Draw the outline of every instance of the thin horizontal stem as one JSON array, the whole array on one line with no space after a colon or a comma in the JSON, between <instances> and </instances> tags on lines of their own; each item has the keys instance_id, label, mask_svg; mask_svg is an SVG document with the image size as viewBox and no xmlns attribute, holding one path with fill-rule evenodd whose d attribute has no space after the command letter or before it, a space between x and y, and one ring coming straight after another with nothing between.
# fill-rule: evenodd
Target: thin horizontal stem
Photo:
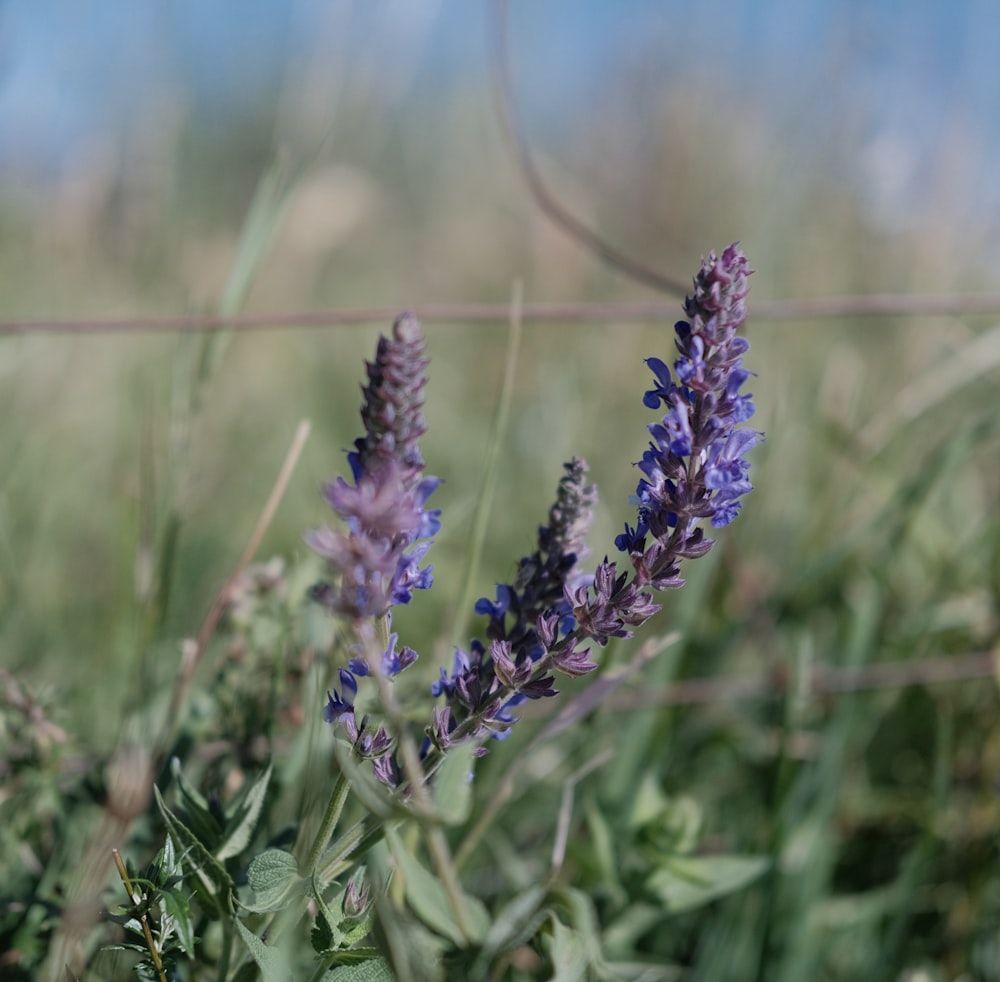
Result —
<instances>
[{"instance_id":1,"label":"thin horizontal stem","mask_svg":"<svg viewBox=\"0 0 1000 982\"><path fill-rule=\"evenodd\" d=\"M33 334L101 334L131 332L200 332L223 329L247 331L299 328L355 327L395 320L403 306L380 306L298 311L281 311L225 317L211 314L89 318L0 320L0 335ZM968 294L875 294L765 300L754 300L753 319L756 325L769 321L806 320L862 316L867 317L963 315L1000 312L1000 292ZM633 301L604 303L572 302L525 303L520 312L524 323L602 322L637 323L678 319L681 306L675 301ZM507 323L510 309L509 303L432 303L413 307L413 311L425 324L464 323Z\"/></svg>"},{"instance_id":2,"label":"thin horizontal stem","mask_svg":"<svg viewBox=\"0 0 1000 982\"><path fill-rule=\"evenodd\" d=\"M682 680L658 689L646 688L632 692L620 692L609 700L609 706L618 710L666 706L689 705L758 699L781 694L794 687L812 695L824 695L878 689L896 689L919 684L929 685L973 680L992 677L996 671L994 656L989 652L982 652L878 663L856 668L815 667L800 681L784 671L760 677L719 677Z\"/></svg>"}]
</instances>

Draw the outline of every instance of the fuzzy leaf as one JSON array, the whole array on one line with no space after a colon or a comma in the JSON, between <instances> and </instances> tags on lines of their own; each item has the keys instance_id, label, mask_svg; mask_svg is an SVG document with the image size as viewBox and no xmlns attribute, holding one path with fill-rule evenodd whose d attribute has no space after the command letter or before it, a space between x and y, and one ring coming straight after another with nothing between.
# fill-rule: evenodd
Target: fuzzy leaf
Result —
<instances>
[{"instance_id":1,"label":"fuzzy leaf","mask_svg":"<svg viewBox=\"0 0 1000 982\"><path fill-rule=\"evenodd\" d=\"M326 918L318 913L310 933L310 941L314 952L320 955L328 955L337 949L337 942Z\"/></svg>"},{"instance_id":2,"label":"fuzzy leaf","mask_svg":"<svg viewBox=\"0 0 1000 982\"><path fill-rule=\"evenodd\" d=\"M468 817L472 801L472 788L471 777L474 765L475 744L471 741L448 750L441 765L435 773L432 787L434 808L443 824L456 825L464 823Z\"/></svg>"},{"instance_id":3,"label":"fuzzy leaf","mask_svg":"<svg viewBox=\"0 0 1000 982\"><path fill-rule=\"evenodd\" d=\"M266 912L278 910L285 906L285 900L294 888L303 878L299 876L297 861L290 853L276 849L269 849L253 858L247 872L248 885L254 890L254 903L241 905L255 912Z\"/></svg>"},{"instance_id":4,"label":"fuzzy leaf","mask_svg":"<svg viewBox=\"0 0 1000 982\"><path fill-rule=\"evenodd\" d=\"M344 935L340 928L341 918L334 914L332 909L325 900L315 876L312 879L312 896L318 911L316 921L311 933L312 944L317 953L322 954L331 952L342 946L344 939ZM334 903L339 911L345 891L341 890Z\"/></svg>"},{"instance_id":5,"label":"fuzzy leaf","mask_svg":"<svg viewBox=\"0 0 1000 982\"><path fill-rule=\"evenodd\" d=\"M647 880L646 887L657 895L671 912L687 911L743 888L765 872L769 864L767 857L731 855L695 856L674 858L662 864Z\"/></svg>"},{"instance_id":6,"label":"fuzzy leaf","mask_svg":"<svg viewBox=\"0 0 1000 982\"><path fill-rule=\"evenodd\" d=\"M269 761L267 767L246 790L228 816L227 826L223 843L215 852L216 856L220 861L239 855L248 845L255 830L265 799L273 767Z\"/></svg>"},{"instance_id":7,"label":"fuzzy leaf","mask_svg":"<svg viewBox=\"0 0 1000 982\"><path fill-rule=\"evenodd\" d=\"M395 830L387 828L385 837L403 879L406 898L414 913L429 927L461 948L468 944L452 912L451 902L441 882L418 862L416 858L405 848ZM485 936L489 926L489 918L485 907L473 897L464 895L459 898L471 936L470 941L479 941Z\"/></svg>"},{"instance_id":8,"label":"fuzzy leaf","mask_svg":"<svg viewBox=\"0 0 1000 982\"><path fill-rule=\"evenodd\" d=\"M344 934L342 943L342 947L346 948L358 942L371 933L372 926L374 919L375 909L372 905L362 918L348 930Z\"/></svg>"},{"instance_id":9,"label":"fuzzy leaf","mask_svg":"<svg viewBox=\"0 0 1000 982\"><path fill-rule=\"evenodd\" d=\"M358 964L342 966L331 970L322 977L321 982L396 982L396 978L389 966L382 957L372 957Z\"/></svg>"},{"instance_id":10,"label":"fuzzy leaf","mask_svg":"<svg viewBox=\"0 0 1000 982\"><path fill-rule=\"evenodd\" d=\"M288 959L282 950L268 946L247 928L239 918L234 918L237 928L252 957L261 970L264 978L270 980L276 980L290 978Z\"/></svg>"},{"instance_id":11,"label":"fuzzy leaf","mask_svg":"<svg viewBox=\"0 0 1000 982\"><path fill-rule=\"evenodd\" d=\"M227 871L189 828L181 822L165 803L158 789L154 784L155 799L169 831L186 854L187 862L195 870L206 887L213 887L215 895L231 893L233 887L233 883Z\"/></svg>"}]
</instances>

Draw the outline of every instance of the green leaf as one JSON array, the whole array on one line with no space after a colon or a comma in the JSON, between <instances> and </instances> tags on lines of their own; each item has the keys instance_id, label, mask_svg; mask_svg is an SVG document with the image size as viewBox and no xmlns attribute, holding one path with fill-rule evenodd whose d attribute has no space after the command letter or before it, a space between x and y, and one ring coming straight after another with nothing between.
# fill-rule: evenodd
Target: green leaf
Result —
<instances>
[{"instance_id":1,"label":"green leaf","mask_svg":"<svg viewBox=\"0 0 1000 982\"><path fill-rule=\"evenodd\" d=\"M208 802L198 790L188 783L184 776L180 759L175 756L170 759L171 773L180 791L185 804L196 809L201 809L210 814Z\"/></svg>"},{"instance_id":2,"label":"green leaf","mask_svg":"<svg viewBox=\"0 0 1000 982\"><path fill-rule=\"evenodd\" d=\"M227 827L223 843L214 853L220 861L239 855L248 845L255 830L266 796L268 786L272 772L272 766L270 762L264 772L251 784L240 798L238 803L232 807L231 814L227 816Z\"/></svg>"},{"instance_id":3,"label":"green leaf","mask_svg":"<svg viewBox=\"0 0 1000 982\"><path fill-rule=\"evenodd\" d=\"M323 892L320 888L315 876L312 879L312 897L315 902L318 913L316 920L318 926L321 916L330 936L329 951L339 946L342 936L340 930L340 918L335 916L329 905L323 898ZM338 896L342 897L346 891L346 887ZM315 947L315 940L312 945Z\"/></svg>"},{"instance_id":4,"label":"green leaf","mask_svg":"<svg viewBox=\"0 0 1000 982\"><path fill-rule=\"evenodd\" d=\"M155 862L159 869L160 875L157 882L160 886L165 885L182 876L182 867L174 846L174 841L170 836L166 836L164 845L156 857Z\"/></svg>"},{"instance_id":5,"label":"green leaf","mask_svg":"<svg viewBox=\"0 0 1000 982\"><path fill-rule=\"evenodd\" d=\"M614 907L624 906L628 901L628 894L621 882L620 873L620 865L615 849L614 835L608 822L601 810L594 801L589 801L585 808L585 815L588 827L590 848L590 857L597 867L603 889L607 891Z\"/></svg>"},{"instance_id":6,"label":"green leaf","mask_svg":"<svg viewBox=\"0 0 1000 982\"><path fill-rule=\"evenodd\" d=\"M205 798L192 786L187 781L183 774L179 759L175 757L171 759L171 771L180 795L180 806L181 820L206 848L213 851L219 842L223 829L216 815L212 813Z\"/></svg>"},{"instance_id":7,"label":"green leaf","mask_svg":"<svg viewBox=\"0 0 1000 982\"><path fill-rule=\"evenodd\" d=\"M356 965L342 966L334 969L322 976L321 982L397 982L396 978L387 962L382 957L374 957Z\"/></svg>"},{"instance_id":8,"label":"green leaf","mask_svg":"<svg viewBox=\"0 0 1000 982\"><path fill-rule=\"evenodd\" d=\"M229 895L233 888L233 882L225 869L190 829L188 829L166 805L158 788L154 785L155 799L168 830L185 852L188 864L193 867L202 882L217 898L220 894Z\"/></svg>"},{"instance_id":9,"label":"green leaf","mask_svg":"<svg viewBox=\"0 0 1000 982\"><path fill-rule=\"evenodd\" d=\"M435 773L432 788L433 802L436 813L444 824L455 825L464 823L467 819L471 808L472 798L472 784L470 778L473 771L476 747L474 742L470 741L449 750L445 756L443 762Z\"/></svg>"},{"instance_id":10,"label":"green leaf","mask_svg":"<svg viewBox=\"0 0 1000 982\"><path fill-rule=\"evenodd\" d=\"M173 920L173 926L180 944L186 955L193 958L195 949L195 933L193 920L187 896L179 891L166 889L161 892L161 900L166 915Z\"/></svg>"},{"instance_id":11,"label":"green leaf","mask_svg":"<svg viewBox=\"0 0 1000 982\"><path fill-rule=\"evenodd\" d=\"M552 888L549 893L550 900L564 909L571 927L579 939L580 952L592 966L600 965L602 959L600 926L591 897L581 890L566 886Z\"/></svg>"},{"instance_id":12,"label":"green leaf","mask_svg":"<svg viewBox=\"0 0 1000 982\"><path fill-rule=\"evenodd\" d=\"M576 982L587 977L588 961L584 953L586 949L585 938L560 922L557 918L553 918L553 930L549 946L549 953L553 963L554 972L549 982Z\"/></svg>"},{"instance_id":13,"label":"green leaf","mask_svg":"<svg viewBox=\"0 0 1000 982\"><path fill-rule=\"evenodd\" d=\"M495 956L515 949L533 937L550 914L541 906L546 896L546 889L542 886L533 886L516 895L499 910L483 941L483 950L477 964L477 970L472 974L485 978L489 973L488 969Z\"/></svg>"},{"instance_id":14,"label":"green leaf","mask_svg":"<svg viewBox=\"0 0 1000 982\"><path fill-rule=\"evenodd\" d=\"M287 955L283 950L269 947L258 937L247 928L239 918L234 918L238 930L252 957L259 967L265 979L274 980L291 978L290 968Z\"/></svg>"},{"instance_id":15,"label":"green leaf","mask_svg":"<svg viewBox=\"0 0 1000 982\"><path fill-rule=\"evenodd\" d=\"M247 873L248 883L254 892L254 901L250 904L242 904L246 909L260 913L279 910L285 906L286 899L296 885L304 880L299 876L297 861L290 853L276 849L269 849L255 857L250 863Z\"/></svg>"},{"instance_id":16,"label":"green leaf","mask_svg":"<svg viewBox=\"0 0 1000 982\"><path fill-rule=\"evenodd\" d=\"M380 952L378 948L369 946L344 949L332 955L332 961L337 965L356 965L380 956Z\"/></svg>"},{"instance_id":17,"label":"green leaf","mask_svg":"<svg viewBox=\"0 0 1000 982\"><path fill-rule=\"evenodd\" d=\"M414 912L428 927L450 940L458 947L465 947L467 942L455 919L451 901L441 882L420 864L417 860L404 846L395 830L386 828L385 838L404 882L404 888L407 901ZM466 922L472 935L471 941L479 941L485 936L489 926L489 918L485 907L476 899L464 894L457 900L466 916Z\"/></svg>"},{"instance_id":18,"label":"green leaf","mask_svg":"<svg viewBox=\"0 0 1000 982\"><path fill-rule=\"evenodd\" d=\"M603 950L608 958L624 958L631 954L635 945L640 937L665 919L669 915L660 905L638 902L628 906L613 920L608 923L603 932Z\"/></svg>"},{"instance_id":19,"label":"green leaf","mask_svg":"<svg viewBox=\"0 0 1000 982\"><path fill-rule=\"evenodd\" d=\"M743 888L766 871L770 862L766 857L731 855L678 857L663 863L646 881L646 885L671 912L687 911Z\"/></svg>"},{"instance_id":20,"label":"green leaf","mask_svg":"<svg viewBox=\"0 0 1000 982\"><path fill-rule=\"evenodd\" d=\"M375 910L373 905L360 920L344 933L343 940L341 943L342 947L346 948L357 943L371 933Z\"/></svg>"},{"instance_id":21,"label":"green leaf","mask_svg":"<svg viewBox=\"0 0 1000 982\"><path fill-rule=\"evenodd\" d=\"M344 943L344 935L340 928L341 918L335 915L323 896L322 891L315 876L312 879L312 896L317 906L318 912L315 924L311 933L311 939L314 950L321 954L334 951ZM340 909L346 888L338 894L334 904Z\"/></svg>"},{"instance_id":22,"label":"green leaf","mask_svg":"<svg viewBox=\"0 0 1000 982\"><path fill-rule=\"evenodd\" d=\"M328 922L321 915L317 915L310 933L310 943L315 953L321 955L328 955L336 950L337 946Z\"/></svg>"}]
</instances>

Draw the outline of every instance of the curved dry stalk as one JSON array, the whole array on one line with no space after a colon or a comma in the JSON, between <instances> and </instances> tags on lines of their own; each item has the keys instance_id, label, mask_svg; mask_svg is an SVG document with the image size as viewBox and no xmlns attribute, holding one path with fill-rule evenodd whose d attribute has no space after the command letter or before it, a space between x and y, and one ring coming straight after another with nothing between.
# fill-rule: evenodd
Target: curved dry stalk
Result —
<instances>
[{"instance_id":1,"label":"curved dry stalk","mask_svg":"<svg viewBox=\"0 0 1000 982\"><path fill-rule=\"evenodd\" d=\"M167 745L177 723L181 708L195 671L224 612L237 581L256 553L283 496L310 432L311 422L302 419L298 425L274 485L243 551L229 578L218 594L203 622L195 639L185 643L181 662L159 744L161 749Z\"/></svg>"}]
</instances>

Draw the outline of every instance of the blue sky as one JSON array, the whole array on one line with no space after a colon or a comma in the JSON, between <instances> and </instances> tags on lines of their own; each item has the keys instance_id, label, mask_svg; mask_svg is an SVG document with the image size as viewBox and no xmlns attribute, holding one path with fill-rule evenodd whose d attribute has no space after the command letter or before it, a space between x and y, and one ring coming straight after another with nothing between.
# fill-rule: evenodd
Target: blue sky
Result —
<instances>
[{"instance_id":1,"label":"blue sky","mask_svg":"<svg viewBox=\"0 0 1000 982\"><path fill-rule=\"evenodd\" d=\"M806 132L847 103L862 114L857 155L873 181L913 183L959 128L994 156L1000 137L1000 5L990 0L776 0L613 0L510 0L510 14L519 98L528 121L543 132L547 123L579 113L610 74L641 71L662 86L683 84L686 78L712 76L765 102L776 117L801 118ZM156 109L158 94L182 92L189 108L217 121L278 93L290 74L310 58L392 96L405 82L406 98L420 99L438 86L483 86L488 78L485 0L390 0L381 3L329 0L0 0L0 176L57 174L71 167L81 148L103 134L113 137ZM1000 197L990 173L969 176L990 201Z\"/></svg>"}]
</instances>

